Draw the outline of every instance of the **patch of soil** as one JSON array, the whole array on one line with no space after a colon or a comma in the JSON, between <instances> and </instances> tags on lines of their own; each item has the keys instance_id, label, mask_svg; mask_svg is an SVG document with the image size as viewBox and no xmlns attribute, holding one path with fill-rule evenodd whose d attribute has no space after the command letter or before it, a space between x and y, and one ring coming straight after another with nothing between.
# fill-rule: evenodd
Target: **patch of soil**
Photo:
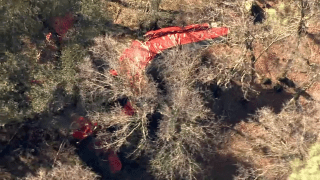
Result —
<instances>
[{"instance_id":1,"label":"patch of soil","mask_svg":"<svg viewBox=\"0 0 320 180\"><path fill-rule=\"evenodd\" d=\"M212 96L210 97L204 97L207 101L207 105L218 118L222 118L223 122L230 123L234 125L240 121L244 121L252 115L259 109L263 107L271 107L275 113L279 113L281 111L283 104L289 100L293 97L292 93L285 90L279 92L275 91L274 87L270 85L264 85L254 84L254 89L260 93L258 95L254 95L249 99L244 99L244 95L241 88L241 84L234 81L229 88L221 88L216 85L212 84L209 86L204 86L203 90L211 92Z\"/></svg>"},{"instance_id":2,"label":"patch of soil","mask_svg":"<svg viewBox=\"0 0 320 180\"><path fill-rule=\"evenodd\" d=\"M256 71L262 75L272 80L272 82L278 82L284 85L289 88L288 91L294 93L296 88L303 88L311 82L320 80L314 79L314 78L319 70L320 64L320 53L319 48L312 40L305 37L301 37L299 47L298 44L299 39L292 37L290 37L276 43L269 48L257 61L255 65ZM261 44L257 43L255 45L255 57L259 56L263 49ZM309 89L307 92L312 96L318 96L316 89Z\"/></svg>"},{"instance_id":3,"label":"patch of soil","mask_svg":"<svg viewBox=\"0 0 320 180\"><path fill-rule=\"evenodd\" d=\"M306 92L312 95L312 98L318 101L319 103L320 101L320 82L317 82L313 84Z\"/></svg>"},{"instance_id":4,"label":"patch of soil","mask_svg":"<svg viewBox=\"0 0 320 180\"><path fill-rule=\"evenodd\" d=\"M233 155L225 152L220 152L215 155L210 157L208 157L207 162L202 165L206 167L205 169L206 171L202 174L205 174L208 179L217 180L234 180L234 175L235 177L238 173L238 168L239 164L241 164L245 166L250 167L251 166L247 163L238 159ZM197 178L201 179L201 176Z\"/></svg>"}]
</instances>

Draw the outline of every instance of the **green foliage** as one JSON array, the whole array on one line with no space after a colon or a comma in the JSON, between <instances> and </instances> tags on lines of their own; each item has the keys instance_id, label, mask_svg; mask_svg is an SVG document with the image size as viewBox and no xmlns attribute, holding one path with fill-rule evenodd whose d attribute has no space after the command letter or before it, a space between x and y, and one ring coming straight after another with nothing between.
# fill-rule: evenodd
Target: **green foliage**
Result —
<instances>
[{"instance_id":1,"label":"green foliage","mask_svg":"<svg viewBox=\"0 0 320 180\"><path fill-rule=\"evenodd\" d=\"M83 57L84 52L81 46L75 44L66 47L62 50L62 54L60 59L61 63L57 66L51 63L45 64L40 64L36 62L36 58L29 55L23 55L23 53L6 53L6 61L1 64L0 68L2 73L0 75L0 100L1 116L5 117L0 119L2 123L8 122L14 120L22 120L23 118L30 117L35 113L40 113L47 110L48 104L52 99L57 86L62 86L68 93L72 93L73 86L77 83L76 74L76 68L77 64ZM40 81L38 83L31 82L34 80Z\"/></svg>"},{"instance_id":2,"label":"green foliage","mask_svg":"<svg viewBox=\"0 0 320 180\"><path fill-rule=\"evenodd\" d=\"M100 0L84 0L80 1L72 0L38 0L22 1L0 0L0 23L3 25L0 30L0 88L0 124L4 124L12 121L21 121L26 118L31 118L36 114L48 111L51 103L56 99L57 90L62 88L68 94L73 94L73 88L77 83L77 67L88 51L83 46L87 46L90 39L97 36L103 26L102 22L106 20L107 14L102 12ZM50 20L51 17L63 16L68 12L73 12L74 15L79 14L87 18L76 23L74 28L69 31L59 50L49 50L45 42L45 35L46 31L44 26L42 20ZM39 63L39 58L44 54L49 54L49 56L43 56L45 63ZM66 100L62 98L60 104Z\"/></svg>"},{"instance_id":3,"label":"green foliage","mask_svg":"<svg viewBox=\"0 0 320 180\"><path fill-rule=\"evenodd\" d=\"M34 75L35 79L40 79L43 83L40 87L39 85L33 86L30 93L33 99L32 103L32 107L34 111L39 113L44 111L50 101L54 97L53 95L57 87L65 89L68 94L72 94L73 86L77 83L76 72L77 63L82 59L85 51L79 45L76 44L65 47L62 51L60 59L61 63L59 68L49 65L41 65L37 67L39 68Z\"/></svg>"},{"instance_id":4,"label":"green foliage","mask_svg":"<svg viewBox=\"0 0 320 180\"><path fill-rule=\"evenodd\" d=\"M79 7L81 7L78 12L84 15L85 15L92 20L108 19L108 12L103 11L103 7L101 6L105 6L107 5L102 2L104 1L96 0L81 0L79 4L82 5Z\"/></svg>"},{"instance_id":5,"label":"green foliage","mask_svg":"<svg viewBox=\"0 0 320 180\"><path fill-rule=\"evenodd\" d=\"M30 90L30 85L28 82L30 78L29 73L30 64L27 63L27 58L20 54L16 55L8 52L6 54L6 62L1 64L0 69L1 72L0 77L0 109L1 121L9 121L14 119L18 119L24 116L30 116L28 94Z\"/></svg>"},{"instance_id":6,"label":"green foliage","mask_svg":"<svg viewBox=\"0 0 320 180\"><path fill-rule=\"evenodd\" d=\"M317 143L311 147L309 153L309 157L306 161L302 161L298 159L294 160L292 164L293 173L290 175L289 179L292 180L314 180L319 179L320 175L320 144Z\"/></svg>"}]
</instances>

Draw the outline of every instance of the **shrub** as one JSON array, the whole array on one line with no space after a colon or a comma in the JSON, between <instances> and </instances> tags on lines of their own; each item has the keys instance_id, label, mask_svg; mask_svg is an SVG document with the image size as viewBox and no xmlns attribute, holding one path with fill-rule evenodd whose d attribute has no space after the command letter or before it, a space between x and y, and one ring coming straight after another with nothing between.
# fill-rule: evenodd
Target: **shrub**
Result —
<instances>
[{"instance_id":1,"label":"shrub","mask_svg":"<svg viewBox=\"0 0 320 180\"><path fill-rule=\"evenodd\" d=\"M85 58L85 63L80 68L81 71L79 75L81 79L81 94L87 110L91 119L98 122L100 124L105 128L115 127L119 130L114 134L106 133L99 134L105 146L112 147L116 149L127 143L129 136L142 136L139 141L143 144L147 141L147 114L151 114L155 111L156 101L156 89L155 84L150 81L145 75L143 75L144 81L140 83L131 84L132 81L129 79L126 73L119 73L118 77L113 77L109 72L110 68L122 72L118 60L119 43L116 43L111 37L105 36L107 37L100 37L95 39L96 45L91 48L92 53L93 55L91 60L89 57ZM135 116L129 116L124 114L118 100L123 98L128 97L136 112ZM123 67L129 68L133 66L126 63ZM135 75L135 71L131 71L132 75ZM113 139L111 142L107 141Z\"/></svg>"},{"instance_id":2,"label":"shrub","mask_svg":"<svg viewBox=\"0 0 320 180\"><path fill-rule=\"evenodd\" d=\"M0 75L0 116L1 118L0 125L12 121L21 121L26 118L31 118L36 114L49 111L55 112L59 109L63 108L64 104L70 102L70 97L73 93L73 89L77 84L76 76L78 63L82 60L87 51L84 47L87 46L90 39L98 34L103 26L101 21L107 19L108 14L103 12L99 5L100 1L54 1L50 0L40 1L36 0L28 1L14 2L13 1L1 1L1 23L6 25L0 30L1 46L0 63L1 74ZM62 43L54 48L57 50L52 50L49 45L45 40L45 35L49 30L47 26L51 23L51 18L58 16L64 16L67 12L71 12L75 15L80 14L85 18L81 19L76 23L74 28L70 29ZM58 89L65 89L68 96L57 93ZM97 23L100 26L92 26Z\"/></svg>"},{"instance_id":3,"label":"shrub","mask_svg":"<svg viewBox=\"0 0 320 180\"><path fill-rule=\"evenodd\" d=\"M23 179L28 180L95 180L99 179L99 176L93 172L88 168L76 162L74 165L57 163L57 165L50 170L44 169L46 168L41 168L37 171L35 175L33 175L29 174L26 178Z\"/></svg>"},{"instance_id":4,"label":"shrub","mask_svg":"<svg viewBox=\"0 0 320 180\"><path fill-rule=\"evenodd\" d=\"M303 161L298 159L294 160L292 163L292 167L293 171L291 175L289 177L290 180L306 180L317 179L320 175L319 168L320 164L319 157L319 153L320 145L316 143L310 148L308 157Z\"/></svg>"},{"instance_id":5,"label":"shrub","mask_svg":"<svg viewBox=\"0 0 320 180\"><path fill-rule=\"evenodd\" d=\"M319 130L317 125L319 120L319 104L311 102L303 107L298 107L291 103L285 104L282 111L278 114L273 113L270 108L263 108L257 112L257 113L250 123L241 123L236 126L236 129L239 130L245 139L239 138L233 146L237 146L235 152L236 156L254 164L257 176L264 177L270 179L278 178L280 179L288 176L291 172L290 163L295 159L305 159L307 156L308 148L316 141L319 134Z\"/></svg>"},{"instance_id":6,"label":"shrub","mask_svg":"<svg viewBox=\"0 0 320 180\"><path fill-rule=\"evenodd\" d=\"M105 148L119 149L125 147L130 150L127 154L137 158L143 154L148 155L152 158L150 162L150 170L158 179L177 178L189 178L194 179L201 170L201 161L205 161L204 155L212 153L212 145L223 138L223 135L218 135L219 125L214 116L205 105L202 95L197 84L208 79L206 72L213 76L212 81L224 78L223 74L214 76L215 71L212 72L202 64L201 57L193 50L186 47L169 50L165 55L153 60L147 69L141 74L142 80L132 86L130 78L121 69L130 69L131 75L135 75L134 67L130 64L118 64L118 54L122 48L120 43L116 43L112 38L107 36L95 38L95 46L91 47L92 57L85 58L85 63L80 67L81 85L81 94L90 118L102 125L104 129L114 128L113 132L98 132L98 138L102 141ZM117 100L125 96L130 100L135 110L135 115L131 116L125 115ZM109 72L110 68L117 70L119 75L114 78ZM149 119L155 113L161 113L161 119ZM151 136L152 131L156 131L156 137ZM159 124L151 128L151 123ZM99 59L99 67L95 66Z\"/></svg>"},{"instance_id":7,"label":"shrub","mask_svg":"<svg viewBox=\"0 0 320 180\"><path fill-rule=\"evenodd\" d=\"M195 155L203 155L205 141L208 137L204 128L201 124L204 120L209 118L210 111L205 106L199 91L194 89L196 77L195 72L200 61L196 56L192 56L191 52L180 50L176 49L170 50L168 54L165 55L163 59L159 59L153 63L159 65L160 75L163 79L163 83L165 84L166 93L164 99L165 104L163 104L160 111L163 117L159 123L159 131L157 135L158 137L154 151L155 155L151 162L151 168L159 179L170 179L181 178L194 179L196 174L201 170L200 165L196 162Z\"/></svg>"}]
</instances>

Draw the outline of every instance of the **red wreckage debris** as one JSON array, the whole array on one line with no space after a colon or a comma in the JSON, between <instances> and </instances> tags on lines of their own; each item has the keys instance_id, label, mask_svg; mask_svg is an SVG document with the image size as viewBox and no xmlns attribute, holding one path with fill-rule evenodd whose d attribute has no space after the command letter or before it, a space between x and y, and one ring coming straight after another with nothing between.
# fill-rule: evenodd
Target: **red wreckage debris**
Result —
<instances>
[{"instance_id":1,"label":"red wreckage debris","mask_svg":"<svg viewBox=\"0 0 320 180\"><path fill-rule=\"evenodd\" d=\"M131 63L135 65L139 70L143 70L155 56L165 50L176 46L181 45L198 42L223 36L228 34L229 29L225 27L213 28L209 28L209 24L202 24L200 25L191 25L184 27L170 27L148 32L144 35L148 40L145 42L141 42L137 40L133 41L130 48L126 49L121 56L119 60L123 62L126 58ZM112 74L116 74L114 70L110 70Z\"/></svg>"},{"instance_id":2,"label":"red wreckage debris","mask_svg":"<svg viewBox=\"0 0 320 180\"><path fill-rule=\"evenodd\" d=\"M93 123L88 119L81 116L74 120L78 128L74 130L72 136L76 139L81 141L94 134L99 127L97 123ZM58 40L60 43L64 39L66 34L70 28L72 28L74 22L73 13L69 13L62 17L54 17L50 19L50 24L58 36ZM88 147L89 148L98 154L106 154L108 162L111 173L116 173L122 170L122 164L119 158L116 153L112 150L108 149L109 150L103 149L96 149L95 146L101 144L101 142L97 141L89 144ZM46 36L46 41L48 44L48 48L54 51L58 49L54 46L55 40L53 35L50 31ZM133 116L134 111L129 101L124 107L125 114ZM38 83L41 81L36 80L32 80L31 84L32 83ZM115 70L114 75L117 75Z\"/></svg>"},{"instance_id":3,"label":"red wreckage debris","mask_svg":"<svg viewBox=\"0 0 320 180\"><path fill-rule=\"evenodd\" d=\"M121 62L127 60L127 62L134 66L137 71L132 79L132 73L129 69L125 67L121 67L121 69L126 69L128 77L131 79L132 84L141 77L142 70L144 70L149 63L156 57L156 55L167 49L180 45L183 45L198 42L223 36L228 35L229 29L225 27L211 28L210 29L209 24L205 23L206 24L199 24L191 25L184 27L168 27L153 31L150 31L145 34L147 41L143 42L136 40L132 42L131 47L125 49L119 60ZM125 106L125 111L127 115L134 115L134 110L130 103L129 106ZM109 71L113 76L117 76L119 74L113 69Z\"/></svg>"},{"instance_id":4,"label":"red wreckage debris","mask_svg":"<svg viewBox=\"0 0 320 180\"><path fill-rule=\"evenodd\" d=\"M73 14L72 13L68 13L63 17L55 17L51 19L51 25L55 31L59 36L59 41L63 41L62 40L65 36L69 29L73 26L74 20Z\"/></svg>"},{"instance_id":5,"label":"red wreckage debris","mask_svg":"<svg viewBox=\"0 0 320 180\"><path fill-rule=\"evenodd\" d=\"M208 24L192 25L184 27L170 27L148 32L145 35L148 41L142 42L136 40L132 42L131 47L124 51L120 58L120 62L126 60L138 70L136 75L134 76L139 78L141 73L155 56L165 50L176 46L181 45L198 42L227 35L229 31L229 29L225 27L214 28L210 28ZM68 13L63 17L55 17L51 19L51 25L56 33L58 34L59 42L61 42L69 29L73 26L74 20L72 13ZM98 127L98 123L92 123L88 118L80 117L74 121L80 127L72 132L75 139L82 140L86 139L88 136L93 135ZM120 160L116 153L111 150L98 149L94 149L96 153L106 153L109 164L110 170L113 173L117 173L123 168ZM128 100L123 110L126 115L133 116L135 111L130 102ZM52 33L48 33L45 38L49 44L54 40ZM110 72L113 76L117 76L118 72L112 69ZM130 70L126 69L129 78L132 78ZM95 147L94 143L89 145L91 148ZM53 46L47 46L52 49L57 49ZM35 80L31 83L36 83L39 81ZM96 145L101 143L99 142L95 142Z\"/></svg>"},{"instance_id":6,"label":"red wreckage debris","mask_svg":"<svg viewBox=\"0 0 320 180\"><path fill-rule=\"evenodd\" d=\"M97 123L93 123L88 119L81 116L75 120L75 122L79 127L79 128L73 131L73 136L74 138L79 140L83 140L89 136L95 133L95 131L98 127L98 125ZM95 146L98 145L98 146L102 143L98 141L97 142L89 144L88 147L98 153L106 154L107 156L108 161L110 170L113 174L118 172L121 171L122 168L122 164L119 158L115 152L109 149L110 150L100 149L96 149Z\"/></svg>"}]
</instances>

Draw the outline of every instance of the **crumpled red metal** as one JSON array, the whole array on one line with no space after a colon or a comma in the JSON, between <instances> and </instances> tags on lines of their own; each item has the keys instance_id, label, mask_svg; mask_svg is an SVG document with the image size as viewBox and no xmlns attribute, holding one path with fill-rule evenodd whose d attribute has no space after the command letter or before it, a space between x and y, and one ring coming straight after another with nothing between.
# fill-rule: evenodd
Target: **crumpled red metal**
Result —
<instances>
[{"instance_id":1,"label":"crumpled red metal","mask_svg":"<svg viewBox=\"0 0 320 180\"><path fill-rule=\"evenodd\" d=\"M72 13L67 13L65 16L61 17L54 17L50 19L51 25L55 31L59 36L59 41L62 41L66 34L68 30L72 27L74 22L74 18ZM47 41L52 40L52 36L51 33L48 33L46 36Z\"/></svg>"},{"instance_id":2,"label":"crumpled red metal","mask_svg":"<svg viewBox=\"0 0 320 180\"><path fill-rule=\"evenodd\" d=\"M120 171L122 168L122 164L119 158L115 152L111 150L109 150L108 153L108 159L110 170L112 173L116 173Z\"/></svg>"},{"instance_id":3,"label":"crumpled red metal","mask_svg":"<svg viewBox=\"0 0 320 180\"><path fill-rule=\"evenodd\" d=\"M77 126L78 124L80 128L74 131L73 133L73 137L79 140L83 140L84 139L92 134L94 129L97 125L97 123L93 123L88 119L81 116L80 117L76 119ZM113 173L116 173L122 170L122 164L119 158L115 152L111 150L98 150L98 149L95 151L99 152L106 153L109 164L110 171ZM101 145L101 141L100 143L99 141L94 144L96 145ZM94 147L94 145L90 145L93 147Z\"/></svg>"},{"instance_id":4,"label":"crumpled red metal","mask_svg":"<svg viewBox=\"0 0 320 180\"><path fill-rule=\"evenodd\" d=\"M228 35L229 29L225 27L215 28L209 28L209 24L202 24L200 25L192 25L184 27L169 27L154 31L150 31L145 34L145 36L148 40L144 43L139 41L133 41L131 47L125 50L120 58L120 61L128 60L140 70L143 70L156 55L164 50L174 47L174 46L197 42L209 39L213 39L221 36ZM88 136L92 134L94 128L97 124L92 124L91 121L83 117L79 117L76 122L80 127L79 129L73 132L73 137L80 140L84 139ZM61 39L72 25L73 20L70 13L63 18L55 18L55 27L56 32L60 35ZM110 170L113 174L121 170L122 166L121 162L116 153L111 150L108 150L108 159ZM135 111L130 102L128 100L124 107L124 113L128 115L133 116ZM110 70L110 73L115 76L119 74L114 70ZM132 77L129 70L128 74L130 79ZM138 72L134 77L139 77L139 71ZM52 38L50 34L47 38L48 39Z\"/></svg>"},{"instance_id":5,"label":"crumpled red metal","mask_svg":"<svg viewBox=\"0 0 320 180\"><path fill-rule=\"evenodd\" d=\"M131 84L132 84L141 77L141 73L155 56L165 50L176 46L181 45L198 42L223 36L227 35L229 33L229 29L226 27L209 28L209 24L206 23L202 24L197 24L191 25L184 27L169 27L147 32L144 36L148 39L145 43L137 40L133 41L130 47L124 50L123 54L120 56L119 61L121 62L127 59L130 64L135 66L137 71L135 75L132 75L129 68L121 67L121 69L126 69L128 77L132 80ZM127 104L124 108L127 115L134 114L134 110L128 100ZM111 68L110 72L113 76L117 76L118 72Z\"/></svg>"},{"instance_id":6,"label":"crumpled red metal","mask_svg":"<svg viewBox=\"0 0 320 180\"><path fill-rule=\"evenodd\" d=\"M132 64L136 66L138 70L143 70L155 56L165 50L176 46L181 45L198 42L223 36L228 34L229 30L227 27L209 28L209 24L205 23L206 24L199 24L191 25L184 27L172 27L164 28L154 31L150 31L145 34L145 37L149 39L145 42L141 42L137 40L133 41L131 45L128 49L125 49L119 60L122 61L126 59Z\"/></svg>"},{"instance_id":7,"label":"crumpled red metal","mask_svg":"<svg viewBox=\"0 0 320 180\"><path fill-rule=\"evenodd\" d=\"M135 111L130 102L131 101L127 101L127 102L124 106L123 108L125 109L123 109L125 114L131 116L133 116Z\"/></svg>"},{"instance_id":8,"label":"crumpled red metal","mask_svg":"<svg viewBox=\"0 0 320 180\"><path fill-rule=\"evenodd\" d=\"M81 116L76 120L77 126L81 127L73 132L73 137L79 140L83 140L84 139L88 136L92 134L93 132L94 127L98 125L96 124L97 123L93 124L91 124L93 123L89 120Z\"/></svg>"}]
</instances>

